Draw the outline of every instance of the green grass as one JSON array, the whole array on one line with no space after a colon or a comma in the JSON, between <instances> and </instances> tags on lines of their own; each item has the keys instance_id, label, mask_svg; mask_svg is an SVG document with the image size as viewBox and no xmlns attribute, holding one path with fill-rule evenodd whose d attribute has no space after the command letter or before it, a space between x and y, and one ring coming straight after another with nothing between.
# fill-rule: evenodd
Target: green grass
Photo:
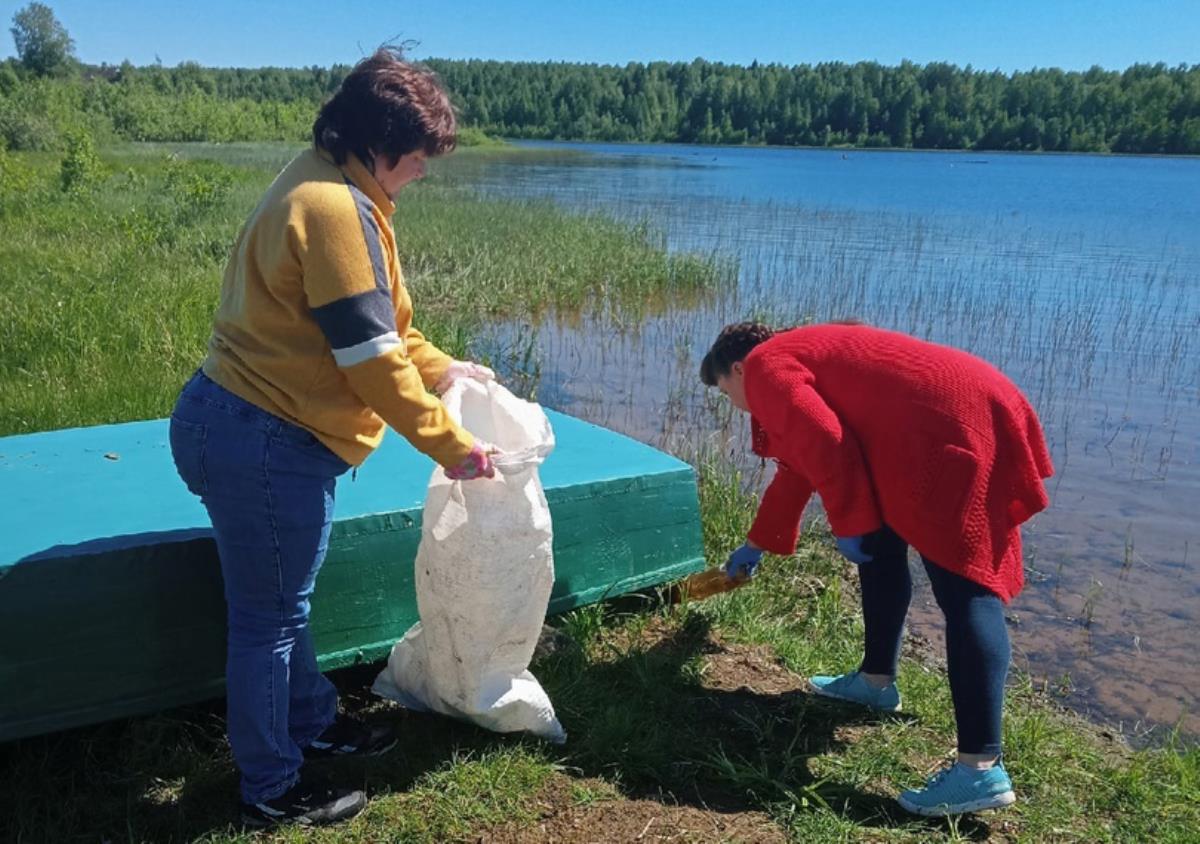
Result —
<instances>
[{"instance_id":1,"label":"green grass","mask_svg":"<svg viewBox=\"0 0 1200 844\"><path fill-rule=\"evenodd\" d=\"M492 734L442 719L401 713L367 694L375 666L337 674L347 708L402 727L402 750L376 760L337 763L341 779L367 787L373 799L364 815L335 829L250 835L234 826L235 773L225 741L219 703L0 744L0 841L231 841L425 842L485 840L498 825L534 829L552 785L578 810L635 797L719 813L764 812L795 841L1193 841L1200 826L1200 749L1177 742L1133 752L1058 707L1018 675L1010 688L1005 742L1020 802L1010 811L946 822L916 820L899 811L892 797L920 780L953 749L952 709L937 655L906 656L900 677L906 714L875 718L797 692L802 674L844 670L858 662L861 622L851 569L831 552L828 538L816 530L791 558L768 558L754 584L710 601L670 608L651 593L581 608L554 621L572 642L534 665L571 737L563 749ZM0 308L0 433L163 415L202 352L226 250L241 220L290 148L234 144L228 148L192 148L168 166L161 148L128 147L103 155L105 171L73 194L60 191L57 159L26 155L0 157ZM405 197L397 226L422 327L454 351L465 348L480 320L556 307L642 307L656 296L695 296L728 281L730 268L719 261L665 254L655 234L600 218L564 215L545 205L489 202L462 195L436 179ZM754 509L743 479L699 458L705 550L715 564L743 537ZM725 649L744 647L788 689L729 688L713 681Z\"/></svg>"},{"instance_id":2,"label":"green grass","mask_svg":"<svg viewBox=\"0 0 1200 844\"><path fill-rule=\"evenodd\" d=\"M960 841L1187 842L1200 827L1200 749L1175 745L1132 752L1056 706L1018 676L1009 691L1005 742L1020 801L1013 809L948 822L913 819L894 804L896 791L917 783L953 749L953 724L944 674L931 659L905 658L901 678L906 713L876 717L789 690L716 688L708 676L721 648L751 644L782 677L853 666L862 629L847 565L830 552L828 537L817 531L790 558L768 558L753 584L722 597L671 609L649 594L582 608L554 620L572 642L534 665L571 737L564 749L492 734L443 719L399 713L366 693L376 666L337 674L345 705L371 719L396 720L404 734L401 750L376 760L339 762L335 770L344 781L361 784L373 795L367 813L347 824L318 832L287 830L252 837L233 825L236 776L223 739L219 705L202 706L0 745L0 839L15 841L477 841L498 825L533 828L542 809L541 796L551 782L563 782L572 807L635 797L722 813L766 812L792 841ZM715 562L737 541L753 509L738 480L710 467L701 473L702 512L708 527L707 552Z\"/></svg>"},{"instance_id":3,"label":"green grass","mask_svg":"<svg viewBox=\"0 0 1200 844\"><path fill-rule=\"evenodd\" d=\"M165 416L183 382L202 359L226 259L237 230L278 168L295 152L295 146L238 144L177 147L183 154L167 158L168 145L126 146L104 156L102 173L71 193L60 189L60 160L48 154L3 154L0 196L0 308L0 434ZM564 215L549 204L483 200L449 188L434 178L403 193L395 222L402 261L417 310L415 324L451 353L461 354L481 321L514 316L535 317L551 308L620 307L636 314L655 298L701 295L733 280L733 266L714 258L667 254L655 232L595 215Z\"/></svg>"}]
</instances>

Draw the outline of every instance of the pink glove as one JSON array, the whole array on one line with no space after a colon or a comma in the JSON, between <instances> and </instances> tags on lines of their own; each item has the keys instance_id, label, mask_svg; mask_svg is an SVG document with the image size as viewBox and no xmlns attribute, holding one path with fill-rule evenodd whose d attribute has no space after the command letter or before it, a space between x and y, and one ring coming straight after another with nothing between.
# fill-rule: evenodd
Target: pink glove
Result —
<instances>
[{"instance_id":1,"label":"pink glove","mask_svg":"<svg viewBox=\"0 0 1200 844\"><path fill-rule=\"evenodd\" d=\"M495 379L495 373L490 368L473 362L453 360L435 386L435 391L439 394L444 393L457 380L461 378L471 378L478 381L483 382Z\"/></svg>"},{"instance_id":2,"label":"pink glove","mask_svg":"<svg viewBox=\"0 0 1200 844\"><path fill-rule=\"evenodd\" d=\"M480 478L492 478L495 474L495 469L488 452L478 441L464 460L456 466L444 469L446 477L452 480L470 480Z\"/></svg>"}]
</instances>

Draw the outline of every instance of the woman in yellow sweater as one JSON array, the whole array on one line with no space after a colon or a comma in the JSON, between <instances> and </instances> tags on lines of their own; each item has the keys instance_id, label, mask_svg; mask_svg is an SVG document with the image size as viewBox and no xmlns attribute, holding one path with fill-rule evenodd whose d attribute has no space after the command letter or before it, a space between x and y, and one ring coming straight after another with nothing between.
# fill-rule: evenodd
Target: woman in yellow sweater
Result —
<instances>
[{"instance_id":1,"label":"woman in yellow sweater","mask_svg":"<svg viewBox=\"0 0 1200 844\"><path fill-rule=\"evenodd\" d=\"M398 52L383 49L356 66L321 110L313 128L313 147L299 155L276 178L240 233L226 271L206 360L183 390L171 417L170 443L179 474L209 511L221 561L228 612L227 690L229 739L241 777L241 812L244 823L258 827L291 820L319 824L353 816L366 805L364 792L323 785L300 770L305 757L381 753L395 745L394 735L338 714L336 689L318 670L308 625L309 599L328 545L337 477L367 459L389 425L459 480L493 476L488 451L453 421L428 388L443 390L457 377L491 378L490 369L449 358L412 326L412 305L401 274L391 220L400 189L424 175L426 159L453 150L457 123L446 95L431 72L403 61Z\"/></svg>"}]
</instances>

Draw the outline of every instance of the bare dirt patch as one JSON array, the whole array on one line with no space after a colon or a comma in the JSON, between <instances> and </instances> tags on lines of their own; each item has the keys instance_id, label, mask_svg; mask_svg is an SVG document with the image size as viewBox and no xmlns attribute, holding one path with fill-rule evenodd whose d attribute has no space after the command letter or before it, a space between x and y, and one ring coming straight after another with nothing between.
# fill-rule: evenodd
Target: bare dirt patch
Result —
<instances>
[{"instance_id":1,"label":"bare dirt patch","mask_svg":"<svg viewBox=\"0 0 1200 844\"><path fill-rule=\"evenodd\" d=\"M805 679L787 669L780 664L771 648L763 645L746 645L725 642L715 635L711 638L716 649L707 656L702 682L704 688L729 692L745 691L753 693L774 695L800 691L806 687Z\"/></svg>"},{"instance_id":2,"label":"bare dirt patch","mask_svg":"<svg viewBox=\"0 0 1200 844\"><path fill-rule=\"evenodd\" d=\"M769 844L786 841L786 835L762 812L724 813L687 806L680 806L649 799L631 799L616 797L580 803L580 791L611 791L611 787L597 780L575 780L565 775L556 775L536 799L540 816L531 823L501 826L480 834L476 840L490 844L532 844L536 842L563 842L567 844L606 844L610 842L672 842L678 844L693 842L759 842Z\"/></svg>"}]
</instances>

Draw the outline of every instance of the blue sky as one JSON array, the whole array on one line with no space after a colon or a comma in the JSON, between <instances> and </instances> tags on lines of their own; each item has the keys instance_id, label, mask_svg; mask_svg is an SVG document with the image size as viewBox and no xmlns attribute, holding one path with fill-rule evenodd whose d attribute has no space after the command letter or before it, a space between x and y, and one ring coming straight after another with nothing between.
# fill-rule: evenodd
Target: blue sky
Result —
<instances>
[{"instance_id":1,"label":"blue sky","mask_svg":"<svg viewBox=\"0 0 1200 844\"><path fill-rule=\"evenodd\" d=\"M630 61L706 59L744 64L756 60L789 64L867 60L883 63L945 61L1007 71L1038 66L1123 68L1135 62L1200 63L1200 0L1006 0L817 2L766 0L744 4L707 1L556 0L384 3L343 2L329 0L47 0L76 42L78 56L86 62L177 64L188 59L212 66L303 66L353 62L381 42L398 37L419 41L413 57L580 61L623 64ZM2 57L15 52L7 31L13 15L25 2L2 1L0 6Z\"/></svg>"}]
</instances>

